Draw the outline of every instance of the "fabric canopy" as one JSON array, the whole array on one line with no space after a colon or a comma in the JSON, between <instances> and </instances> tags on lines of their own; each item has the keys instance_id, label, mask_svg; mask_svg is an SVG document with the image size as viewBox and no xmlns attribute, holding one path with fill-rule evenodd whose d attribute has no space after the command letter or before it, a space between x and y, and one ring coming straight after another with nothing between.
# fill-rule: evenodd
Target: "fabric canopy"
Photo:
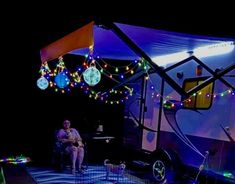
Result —
<instances>
[{"instance_id":1,"label":"fabric canopy","mask_svg":"<svg viewBox=\"0 0 235 184\"><path fill-rule=\"evenodd\" d=\"M89 46L93 45L94 40L94 54L100 57L110 59L128 60L132 60L139 59L135 53L118 37L111 30L102 28L97 26L90 23L67 36L48 46L42 49L41 52L42 61L46 61L50 60L67 53L78 55L87 55L89 52ZM234 39L219 38L203 36L199 36L187 34L165 31L154 29L130 25L115 23L123 32L147 54L152 58L164 55L177 53L180 52L188 52L193 50L199 47L222 43L222 42L227 41L231 41L235 42ZM91 30L93 26L93 31Z\"/></svg>"},{"instance_id":2,"label":"fabric canopy","mask_svg":"<svg viewBox=\"0 0 235 184\"><path fill-rule=\"evenodd\" d=\"M93 28L94 22L92 22L75 31L66 36L47 46L40 51L41 56L41 60L42 62L46 62L60 57L66 54L71 51L81 48L88 48L92 46L93 46L94 42L93 37Z\"/></svg>"}]
</instances>

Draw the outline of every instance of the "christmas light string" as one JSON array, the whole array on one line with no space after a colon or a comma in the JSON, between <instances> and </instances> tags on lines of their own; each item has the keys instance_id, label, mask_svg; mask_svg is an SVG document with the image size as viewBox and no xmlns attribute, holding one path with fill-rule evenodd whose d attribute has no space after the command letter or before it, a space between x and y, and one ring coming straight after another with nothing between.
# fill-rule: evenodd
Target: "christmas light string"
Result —
<instances>
[{"instance_id":1,"label":"christmas light string","mask_svg":"<svg viewBox=\"0 0 235 184\"><path fill-rule=\"evenodd\" d=\"M167 109L174 108L177 106L183 106L185 102L186 103L191 103L193 101L192 98L198 95L202 95L202 93L203 92L199 91L196 93L195 93L188 98L182 101L178 102L172 102L173 97L166 95L168 96L161 96L161 94L159 92L155 91L151 94L152 99L156 97L160 99L161 98L163 98L163 103L164 107L169 108ZM235 97L235 91L232 90L232 89L228 89L224 91L219 93L215 93L211 94L212 93L208 93L204 96L207 98L209 98L213 97L214 99L218 97L224 97L228 95ZM151 78L148 72L146 72L147 76L146 75L145 80L149 80L151 85L150 87L152 91L156 89L156 87L151 79Z\"/></svg>"},{"instance_id":2,"label":"christmas light string","mask_svg":"<svg viewBox=\"0 0 235 184\"><path fill-rule=\"evenodd\" d=\"M13 157L9 157L1 159L0 158L0 163L15 164L13 165L24 164L29 162L32 160L28 157L26 157L22 155L14 157L12 156Z\"/></svg>"},{"instance_id":3,"label":"christmas light string","mask_svg":"<svg viewBox=\"0 0 235 184\"><path fill-rule=\"evenodd\" d=\"M109 92L103 92L102 94L106 93L104 94L106 95L101 95L100 96L101 92L96 92L92 89L86 83L82 82L81 77L85 69L87 69L89 64L95 64L99 63L89 56L87 56L82 66L78 66L76 72L72 73L69 72L65 65L62 57L59 58L59 62L56 66L56 68L52 73L47 63L43 63L40 70L41 76L44 76L49 82L51 88L54 88L55 92L59 92L59 91L63 93L68 92L72 91L71 90L70 88L79 87L83 90L85 94L88 94L90 98L92 97L97 100L98 99L105 102L105 103L116 104L122 103L126 100L127 100L129 95L132 95L133 90L131 90L126 86L123 87L129 90L116 90ZM119 94L119 95L123 94L126 95L118 100L108 100L110 94ZM54 79L59 75L57 74L61 75L57 82ZM63 84L60 84L61 81L65 81L61 83ZM106 75L108 78L107 74L103 74ZM90 59L88 62L88 58ZM61 80L62 77L63 80Z\"/></svg>"},{"instance_id":4,"label":"christmas light string","mask_svg":"<svg viewBox=\"0 0 235 184\"><path fill-rule=\"evenodd\" d=\"M123 102L128 99L128 96L133 96L133 90L127 86L124 86L124 88L129 90L113 90L115 94L119 95L125 94L126 96L121 98L118 100L108 100L108 99L112 93L108 91L102 92L96 92L83 82L82 81L82 76L83 72L93 64L97 65L103 75L107 77L112 78L116 76L120 79L124 79L124 75L129 73L134 74L134 71L141 67L141 68L146 74L145 80L150 80L152 91L156 88L153 83L148 72L149 67L147 63L144 59L134 60L134 62L124 66L116 67L118 66L110 65L97 55L94 60L94 51L91 56L91 54L87 55L82 65L77 67L77 69L74 73L70 73L67 68L66 68L62 57L59 58L59 62L56 66L56 68L53 73L51 71L47 63L43 63L39 71L41 75L41 80L43 79L45 84L45 80L49 81L49 87L55 87L55 92L61 91L63 93L72 91L70 88L79 87L83 90L85 94L88 94L90 98L97 100L98 99L106 103L114 104L118 104ZM156 91L151 94L151 98L163 98L164 102L164 106L168 108L173 108L177 105L183 106L184 103L192 103L192 98L197 95L201 95L201 91L193 94L189 98L177 103L177 104L170 101L173 97L167 96L161 96L159 92ZM217 98L218 96L222 97L230 94L235 97L235 92L230 89L220 93L215 93L211 94L207 93L206 96L208 98L212 97ZM56 77L59 75L57 82L52 80L52 77ZM116 73L110 71L106 68L112 68ZM115 80L119 83L121 81ZM41 89L46 87L44 85ZM130 66L134 63L134 66ZM102 67L102 63L105 67ZM65 82L58 83L62 81ZM125 72L122 71L125 70Z\"/></svg>"}]
</instances>

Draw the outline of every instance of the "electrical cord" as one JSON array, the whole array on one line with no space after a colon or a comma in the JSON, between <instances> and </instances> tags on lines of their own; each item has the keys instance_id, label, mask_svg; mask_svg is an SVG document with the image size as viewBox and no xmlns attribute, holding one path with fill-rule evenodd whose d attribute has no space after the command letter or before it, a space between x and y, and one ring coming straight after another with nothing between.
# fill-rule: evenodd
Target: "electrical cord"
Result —
<instances>
[{"instance_id":1,"label":"electrical cord","mask_svg":"<svg viewBox=\"0 0 235 184\"><path fill-rule=\"evenodd\" d=\"M205 167L205 164L208 162L206 162L209 155L209 151L206 151L206 153L203 160L202 164L199 166L199 170L194 181L194 184L197 184L198 178L200 174Z\"/></svg>"}]
</instances>

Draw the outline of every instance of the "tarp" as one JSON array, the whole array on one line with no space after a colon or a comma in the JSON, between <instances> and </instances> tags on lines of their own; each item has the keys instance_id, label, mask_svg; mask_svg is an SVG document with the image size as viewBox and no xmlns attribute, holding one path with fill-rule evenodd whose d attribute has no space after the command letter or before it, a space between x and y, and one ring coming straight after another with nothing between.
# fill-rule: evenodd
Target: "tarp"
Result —
<instances>
[{"instance_id":1,"label":"tarp","mask_svg":"<svg viewBox=\"0 0 235 184\"><path fill-rule=\"evenodd\" d=\"M87 55L89 51L88 47L92 45L94 40L94 54L103 58L125 60L132 60L139 59L135 53L118 37L111 30L107 29L94 25L91 23L79 29L73 33L57 41L46 47L41 50L41 55L42 61L47 61L53 59L66 53L69 53L79 55ZM193 50L199 47L222 43L222 42L227 41L231 41L235 42L235 39L218 38L214 37L200 36L194 35L160 30L130 25L125 24L115 23L123 32L147 54L152 58L159 56L181 52L188 52Z\"/></svg>"},{"instance_id":2,"label":"tarp","mask_svg":"<svg viewBox=\"0 0 235 184\"><path fill-rule=\"evenodd\" d=\"M50 61L66 54L71 51L81 48L86 48L92 47L94 43L93 36L93 26L94 22L92 22L88 24L77 30L58 40L45 47L40 51L41 57L41 61L44 62Z\"/></svg>"}]
</instances>

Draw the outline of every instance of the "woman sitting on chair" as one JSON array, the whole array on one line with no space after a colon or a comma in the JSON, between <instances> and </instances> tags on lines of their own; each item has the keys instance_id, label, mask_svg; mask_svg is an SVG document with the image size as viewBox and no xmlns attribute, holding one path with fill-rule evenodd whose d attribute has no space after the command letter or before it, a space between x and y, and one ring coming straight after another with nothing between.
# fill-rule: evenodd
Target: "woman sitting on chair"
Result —
<instances>
[{"instance_id":1,"label":"woman sitting on chair","mask_svg":"<svg viewBox=\"0 0 235 184\"><path fill-rule=\"evenodd\" d=\"M58 140L62 142L65 146L65 149L66 151L70 156L72 164L72 174L75 174L76 170L76 163L77 161L78 171L81 172L82 172L82 164L84 157L84 145L82 141L82 139L78 131L74 128L70 128L71 123L70 122L69 120L65 120L63 123L63 129L60 129L57 135Z\"/></svg>"}]
</instances>

